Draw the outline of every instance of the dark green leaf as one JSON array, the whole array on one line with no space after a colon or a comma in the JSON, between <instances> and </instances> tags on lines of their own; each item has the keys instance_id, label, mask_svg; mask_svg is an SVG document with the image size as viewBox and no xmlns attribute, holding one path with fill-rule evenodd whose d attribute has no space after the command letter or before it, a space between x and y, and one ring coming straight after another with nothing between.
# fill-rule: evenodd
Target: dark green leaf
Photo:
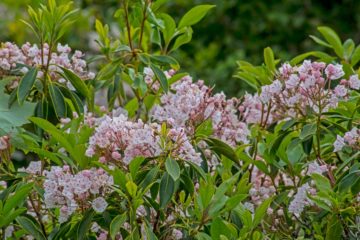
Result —
<instances>
[{"instance_id":1,"label":"dark green leaf","mask_svg":"<svg viewBox=\"0 0 360 240\"><path fill-rule=\"evenodd\" d=\"M62 118L66 117L67 111L67 109L64 97L60 90L57 86L53 84L49 84L49 91L51 99L52 104L55 111L56 115L59 119Z\"/></svg>"},{"instance_id":2,"label":"dark green leaf","mask_svg":"<svg viewBox=\"0 0 360 240\"><path fill-rule=\"evenodd\" d=\"M20 81L19 85L17 89L17 98L20 105L24 104L23 103L26 99L29 93L35 82L37 74L37 69L33 67L34 68L30 68L28 71Z\"/></svg>"},{"instance_id":3,"label":"dark green leaf","mask_svg":"<svg viewBox=\"0 0 360 240\"><path fill-rule=\"evenodd\" d=\"M167 93L169 88L168 81L163 71L155 65L153 64L151 64L151 68L153 71L155 75L159 81L161 86L165 93Z\"/></svg>"},{"instance_id":4,"label":"dark green leaf","mask_svg":"<svg viewBox=\"0 0 360 240\"><path fill-rule=\"evenodd\" d=\"M77 238L75 239L81 240L86 238L87 233L89 230L91 226L95 212L91 209L84 214L84 215L78 227L77 232Z\"/></svg>"},{"instance_id":5,"label":"dark green leaf","mask_svg":"<svg viewBox=\"0 0 360 240\"><path fill-rule=\"evenodd\" d=\"M67 80L71 82L71 83L78 92L82 95L87 98L90 96L90 92L87 86L82 79L75 74L75 73L70 70L61 67L61 68L63 72L61 73L60 74Z\"/></svg>"},{"instance_id":6,"label":"dark green leaf","mask_svg":"<svg viewBox=\"0 0 360 240\"><path fill-rule=\"evenodd\" d=\"M310 136L314 135L316 133L317 125L314 123L309 123L311 124L306 124L303 128L299 136L299 138L303 140L309 137Z\"/></svg>"},{"instance_id":7,"label":"dark green leaf","mask_svg":"<svg viewBox=\"0 0 360 240\"><path fill-rule=\"evenodd\" d=\"M180 176L180 168L177 162L173 159L169 157L166 159L165 166L166 170L168 173L173 179L175 182Z\"/></svg>"},{"instance_id":8,"label":"dark green leaf","mask_svg":"<svg viewBox=\"0 0 360 240\"><path fill-rule=\"evenodd\" d=\"M127 219L127 216L125 212L124 214L116 216L111 222L110 227L110 233L111 239L115 239L115 237L120 231L121 226L124 224Z\"/></svg>"},{"instance_id":9,"label":"dark green leaf","mask_svg":"<svg viewBox=\"0 0 360 240\"><path fill-rule=\"evenodd\" d=\"M343 177L339 183L339 191L341 192L345 192L349 190L360 178L360 170L357 170L348 174L344 177Z\"/></svg>"},{"instance_id":10,"label":"dark green leaf","mask_svg":"<svg viewBox=\"0 0 360 240\"><path fill-rule=\"evenodd\" d=\"M338 216L334 214L331 217L327 224L326 236L326 240L333 240L342 239L343 226Z\"/></svg>"},{"instance_id":11,"label":"dark green leaf","mask_svg":"<svg viewBox=\"0 0 360 240\"><path fill-rule=\"evenodd\" d=\"M219 154L221 154L225 156L236 163L238 163L238 158L235 152L232 147L229 146L229 145L222 141L218 139L213 138L209 138L205 140L209 145L212 150Z\"/></svg>"},{"instance_id":12,"label":"dark green leaf","mask_svg":"<svg viewBox=\"0 0 360 240\"><path fill-rule=\"evenodd\" d=\"M42 232L39 226L27 217L23 216L20 216L16 218L16 220L21 227L32 236L36 239L39 240L46 240L46 238Z\"/></svg>"},{"instance_id":13,"label":"dark green leaf","mask_svg":"<svg viewBox=\"0 0 360 240\"><path fill-rule=\"evenodd\" d=\"M175 188L175 183L170 175L166 172L165 172L161 180L160 185L160 194L159 192L160 200L160 207L163 208L164 208L171 199L173 194L174 194Z\"/></svg>"}]
</instances>

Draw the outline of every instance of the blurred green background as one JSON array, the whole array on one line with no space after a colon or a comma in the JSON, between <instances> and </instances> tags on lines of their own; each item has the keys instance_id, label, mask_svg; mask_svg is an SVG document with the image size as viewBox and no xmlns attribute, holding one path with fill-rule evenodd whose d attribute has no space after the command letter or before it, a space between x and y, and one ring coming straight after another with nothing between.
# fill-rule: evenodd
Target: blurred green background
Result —
<instances>
[{"instance_id":1,"label":"blurred green background","mask_svg":"<svg viewBox=\"0 0 360 240\"><path fill-rule=\"evenodd\" d=\"M218 6L210 12L203 21L194 26L194 33L192 42L184 47L174 55L182 65L182 70L189 72L196 78L204 79L209 85L215 85L217 91L223 91L232 96L239 96L248 88L233 76L237 68L236 61L241 59L257 64L261 64L263 57L263 48L269 46L274 50L276 57L287 60L301 53L312 50L325 50L310 40L309 35L318 35L316 26L326 25L332 28L341 36L342 40L353 38L357 44L360 39L360 1L354 0L325 0L321 1L301 0L192 0L168 0L165 11L178 20L188 10L197 4L214 4ZM80 16L78 20L64 37L62 42L67 43L73 48L80 49L84 51L91 51L95 45L94 21L96 17L111 25L116 25L112 16L119 5L120 0L74 0L75 6L81 9ZM42 2L41 0L0 0L0 41L13 41L20 44L26 41L34 41L29 30L18 20L27 18L26 5L36 6Z\"/></svg>"}]
</instances>

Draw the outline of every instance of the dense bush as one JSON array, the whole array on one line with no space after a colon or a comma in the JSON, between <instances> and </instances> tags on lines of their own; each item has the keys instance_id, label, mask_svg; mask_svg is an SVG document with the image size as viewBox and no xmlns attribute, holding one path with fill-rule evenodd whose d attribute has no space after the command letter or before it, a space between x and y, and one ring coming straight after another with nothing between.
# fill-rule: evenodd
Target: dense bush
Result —
<instances>
[{"instance_id":1,"label":"dense bush","mask_svg":"<svg viewBox=\"0 0 360 240\"><path fill-rule=\"evenodd\" d=\"M36 43L19 44L3 42L0 47L0 182L0 232L3 239L358 239L360 235L360 167L358 154L360 134L358 127L360 117L359 102L360 81L358 75L360 48L350 39L343 42L333 30L324 26L317 28L323 39L312 37L315 42L334 53L315 51L303 53L288 61L276 60L272 49L264 48L264 63L258 66L244 61L238 61L237 78L254 93L246 93L242 98L229 98L223 93L217 93L202 81L194 81L189 74L181 71L178 61L169 55L190 41L193 33L192 27L214 9L215 5L199 5L192 8L177 20L163 12L165 1L124 1L114 15L118 24L115 38L111 26L95 20L99 53L86 62L82 52L60 42L61 37L70 32L79 14L70 3L56 4L55 0L49 0L46 5L28 9L29 21L23 21L32 32Z\"/></svg>"}]
</instances>

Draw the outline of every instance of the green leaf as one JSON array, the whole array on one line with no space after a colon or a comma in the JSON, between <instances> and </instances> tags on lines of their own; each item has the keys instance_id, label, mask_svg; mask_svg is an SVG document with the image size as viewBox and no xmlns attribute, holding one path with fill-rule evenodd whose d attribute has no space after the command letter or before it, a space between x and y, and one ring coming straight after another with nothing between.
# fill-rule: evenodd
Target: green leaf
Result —
<instances>
[{"instance_id":1,"label":"green leaf","mask_svg":"<svg viewBox=\"0 0 360 240\"><path fill-rule=\"evenodd\" d=\"M301 54L293 58L290 62L291 65L295 65L301 62L305 59L311 56L313 56L321 60L322 61L327 62L327 63L332 61L336 59L335 57L331 57L331 56L323 52L317 51L312 51L310 52L306 52L308 53Z\"/></svg>"},{"instance_id":2,"label":"green leaf","mask_svg":"<svg viewBox=\"0 0 360 240\"><path fill-rule=\"evenodd\" d=\"M14 127L21 126L26 123L28 122L27 118L33 115L36 104L37 103L32 103L26 102L25 101L23 105L19 106L16 102L9 110L7 105L8 99L8 95L1 93L0 96L0 129L1 129L6 132L10 132Z\"/></svg>"},{"instance_id":3,"label":"green leaf","mask_svg":"<svg viewBox=\"0 0 360 240\"><path fill-rule=\"evenodd\" d=\"M221 239L220 236L223 235L229 237L231 237L229 233L231 233L230 232L227 226L224 222L219 216L212 221L210 229L211 237L212 239L217 240Z\"/></svg>"},{"instance_id":4,"label":"green leaf","mask_svg":"<svg viewBox=\"0 0 360 240\"><path fill-rule=\"evenodd\" d=\"M330 182L329 181L327 178L319 174L315 173L314 173L310 176L314 179L317 189L320 191L326 192L330 192L332 191Z\"/></svg>"},{"instance_id":5,"label":"green leaf","mask_svg":"<svg viewBox=\"0 0 360 240\"><path fill-rule=\"evenodd\" d=\"M326 240L333 240L342 239L343 226L340 220L336 214L335 214L333 215L332 215L329 221L328 221L326 233Z\"/></svg>"},{"instance_id":6,"label":"green leaf","mask_svg":"<svg viewBox=\"0 0 360 240\"><path fill-rule=\"evenodd\" d=\"M173 159L169 157L166 159L165 166L166 170L173 179L175 182L180 176L180 168L177 162Z\"/></svg>"},{"instance_id":7,"label":"green leaf","mask_svg":"<svg viewBox=\"0 0 360 240\"><path fill-rule=\"evenodd\" d=\"M89 230L91 226L93 218L95 214L95 212L91 209L84 214L84 215L78 227L77 232L77 238L75 239L81 240L86 238L87 233Z\"/></svg>"},{"instance_id":8,"label":"green leaf","mask_svg":"<svg viewBox=\"0 0 360 240\"><path fill-rule=\"evenodd\" d=\"M314 40L314 41L320 45L330 48L332 48L332 46L319 38L315 36L311 35L309 37Z\"/></svg>"},{"instance_id":9,"label":"green leaf","mask_svg":"<svg viewBox=\"0 0 360 240\"><path fill-rule=\"evenodd\" d=\"M160 15L161 20L162 19L164 23L164 27L162 30L164 38L165 44L169 44L171 40L175 33L176 28L176 24L174 20L170 15L163 13L161 14Z\"/></svg>"},{"instance_id":10,"label":"green leaf","mask_svg":"<svg viewBox=\"0 0 360 240\"><path fill-rule=\"evenodd\" d=\"M154 180L158 174L159 170L159 167L157 166L153 168L146 174L146 175L142 182L140 183L140 187L144 189L149 186L149 185L153 183Z\"/></svg>"},{"instance_id":11,"label":"green leaf","mask_svg":"<svg viewBox=\"0 0 360 240\"><path fill-rule=\"evenodd\" d=\"M343 46L344 52L344 58L347 60L349 60L354 50L355 46L355 44L353 40L352 39L348 39L344 42Z\"/></svg>"},{"instance_id":12,"label":"green leaf","mask_svg":"<svg viewBox=\"0 0 360 240\"><path fill-rule=\"evenodd\" d=\"M317 125L314 123L309 123L311 124L306 124L303 128L299 136L300 139L303 140L304 140L309 137L315 134L316 133Z\"/></svg>"},{"instance_id":13,"label":"green leaf","mask_svg":"<svg viewBox=\"0 0 360 240\"><path fill-rule=\"evenodd\" d=\"M192 38L192 34L193 32L191 27L187 27L185 32L176 38L175 42L170 51L171 52L176 50L181 46L185 44L190 42Z\"/></svg>"},{"instance_id":14,"label":"green leaf","mask_svg":"<svg viewBox=\"0 0 360 240\"><path fill-rule=\"evenodd\" d=\"M355 66L360 60L360 45L358 45L355 49L352 56L351 61L351 66Z\"/></svg>"},{"instance_id":15,"label":"green leaf","mask_svg":"<svg viewBox=\"0 0 360 240\"><path fill-rule=\"evenodd\" d=\"M41 118L35 117L31 117L29 120L44 130L51 134L52 137L61 144L61 146L65 148L65 150L69 152L69 153L75 160L79 160L78 155L78 154L72 146L70 142L64 137L62 132L56 128L56 127L46 120Z\"/></svg>"},{"instance_id":16,"label":"green leaf","mask_svg":"<svg viewBox=\"0 0 360 240\"><path fill-rule=\"evenodd\" d=\"M49 84L49 90L51 101L57 117L58 119L66 117L67 111L67 109L64 97L59 88L53 84Z\"/></svg>"},{"instance_id":17,"label":"green leaf","mask_svg":"<svg viewBox=\"0 0 360 240\"><path fill-rule=\"evenodd\" d=\"M189 10L181 19L179 23L178 28L181 29L181 28L193 25L200 21L206 14L209 10L215 7L215 5L198 5Z\"/></svg>"},{"instance_id":18,"label":"green leaf","mask_svg":"<svg viewBox=\"0 0 360 240\"><path fill-rule=\"evenodd\" d=\"M125 213L121 214L123 215L119 215L114 218L111 222L110 227L110 233L111 239L115 239L116 234L120 232L120 229L123 224L124 224L127 219L127 214Z\"/></svg>"},{"instance_id":19,"label":"green leaf","mask_svg":"<svg viewBox=\"0 0 360 240\"><path fill-rule=\"evenodd\" d=\"M175 190L175 183L170 175L166 172L165 172L161 180L160 185L160 194L159 192L160 198L160 207L163 208L164 208L171 199L173 194Z\"/></svg>"},{"instance_id":20,"label":"green leaf","mask_svg":"<svg viewBox=\"0 0 360 240\"><path fill-rule=\"evenodd\" d=\"M132 99L128 102L126 104L124 108L126 109L124 110L127 110L129 117L130 118L134 117L136 113L137 112L139 107L139 103L137 98L134 98Z\"/></svg>"},{"instance_id":21,"label":"green leaf","mask_svg":"<svg viewBox=\"0 0 360 240\"><path fill-rule=\"evenodd\" d=\"M195 136L198 137L204 137L210 136L213 132L212 120L211 119L207 119L209 120L204 121L196 128L195 132Z\"/></svg>"},{"instance_id":22,"label":"green leaf","mask_svg":"<svg viewBox=\"0 0 360 240\"><path fill-rule=\"evenodd\" d=\"M150 66L158 80L159 80L161 86L165 93L167 93L169 89L169 86L168 81L163 71L155 65L153 64L150 65Z\"/></svg>"},{"instance_id":23,"label":"green leaf","mask_svg":"<svg viewBox=\"0 0 360 240\"><path fill-rule=\"evenodd\" d=\"M75 74L75 73L70 70L61 67L62 71L64 71L59 73L67 80L71 82L71 83L78 92L82 95L87 98L90 96L90 92L87 86L82 79Z\"/></svg>"},{"instance_id":24,"label":"green leaf","mask_svg":"<svg viewBox=\"0 0 360 240\"><path fill-rule=\"evenodd\" d=\"M135 158L130 162L129 167L130 172L133 179L135 179L139 169L140 165L144 162L145 158L143 157L137 157Z\"/></svg>"},{"instance_id":25,"label":"green leaf","mask_svg":"<svg viewBox=\"0 0 360 240\"><path fill-rule=\"evenodd\" d=\"M31 67L28 71L20 81L19 85L17 89L17 98L20 105L22 105L26 99L30 92L35 82L37 74L37 70L34 66L32 69Z\"/></svg>"},{"instance_id":26,"label":"green leaf","mask_svg":"<svg viewBox=\"0 0 360 240\"><path fill-rule=\"evenodd\" d=\"M161 55L151 55L150 57L152 60L157 62L161 64L167 64L171 65L178 66L179 64L173 57Z\"/></svg>"},{"instance_id":27,"label":"green leaf","mask_svg":"<svg viewBox=\"0 0 360 240\"><path fill-rule=\"evenodd\" d=\"M341 41L339 37L335 31L330 28L325 26L320 26L322 27L318 27L318 30L323 36L326 40L332 47L337 55L341 58L343 58L344 52Z\"/></svg>"},{"instance_id":28,"label":"green leaf","mask_svg":"<svg viewBox=\"0 0 360 240\"><path fill-rule=\"evenodd\" d=\"M125 186L126 186L126 189L129 194L132 198L135 198L136 196L137 190L138 188L136 184L132 181L128 181Z\"/></svg>"},{"instance_id":29,"label":"green leaf","mask_svg":"<svg viewBox=\"0 0 360 240\"><path fill-rule=\"evenodd\" d=\"M3 213L5 214L9 214L12 209L13 209L24 201L27 196L32 189L33 185L33 183L32 183L21 186L20 188L16 189L15 193L12 195L7 199L3 208Z\"/></svg>"},{"instance_id":30,"label":"green leaf","mask_svg":"<svg viewBox=\"0 0 360 240\"><path fill-rule=\"evenodd\" d=\"M18 216L24 213L28 210L26 207L21 207L7 214L3 214L5 215L3 217L0 213L0 227L3 227L8 225Z\"/></svg>"},{"instance_id":31,"label":"green leaf","mask_svg":"<svg viewBox=\"0 0 360 240\"><path fill-rule=\"evenodd\" d=\"M268 199L261 203L261 205L256 208L253 223L253 228L256 228L258 224L260 224L261 221L264 217L273 199L272 198L268 198Z\"/></svg>"},{"instance_id":32,"label":"green leaf","mask_svg":"<svg viewBox=\"0 0 360 240\"><path fill-rule=\"evenodd\" d=\"M224 142L218 139L214 138L209 138L205 140L209 145L212 150L219 154L221 154L225 156L236 163L238 163L238 158L233 148Z\"/></svg>"},{"instance_id":33,"label":"green leaf","mask_svg":"<svg viewBox=\"0 0 360 240\"><path fill-rule=\"evenodd\" d=\"M46 238L40 229L40 227L27 217L23 216L18 216L16 219L16 220L21 227L28 233L38 240L46 240Z\"/></svg>"},{"instance_id":34,"label":"green leaf","mask_svg":"<svg viewBox=\"0 0 360 240\"><path fill-rule=\"evenodd\" d=\"M264 57L265 63L269 70L273 73L276 71L275 65L275 61L274 54L271 48L269 47L268 47L264 49Z\"/></svg>"},{"instance_id":35,"label":"green leaf","mask_svg":"<svg viewBox=\"0 0 360 240\"><path fill-rule=\"evenodd\" d=\"M339 186L339 191L342 193L348 191L360 178L360 170L356 170L356 171L351 172L341 179L338 186Z\"/></svg>"}]
</instances>

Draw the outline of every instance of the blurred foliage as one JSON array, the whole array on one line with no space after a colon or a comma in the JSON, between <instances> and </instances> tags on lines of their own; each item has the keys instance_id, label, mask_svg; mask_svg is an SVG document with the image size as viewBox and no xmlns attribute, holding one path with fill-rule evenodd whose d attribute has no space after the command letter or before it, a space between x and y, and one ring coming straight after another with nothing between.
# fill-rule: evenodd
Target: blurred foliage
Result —
<instances>
[{"instance_id":1,"label":"blurred foliage","mask_svg":"<svg viewBox=\"0 0 360 240\"><path fill-rule=\"evenodd\" d=\"M355 0L332 0L322 1L300 0L214 0L197 0L191 1L173 0L168 2L166 12L177 19L193 6L197 4L213 4L217 6L210 15L194 27L194 33L193 40L174 56L181 62L183 70L191 73L194 77L204 79L208 84L215 85L218 91L222 90L231 95L242 95L247 87L233 76L236 70L236 61L242 59L258 64L262 63L262 52L265 47L270 46L277 53L277 57L287 60L292 56L312 50L325 50L320 46L314 43L307 35L317 35L316 26L327 25L334 29L344 40L351 36L357 44L360 40L360 15L356 14L360 11L360 2ZM88 33L94 30L95 17L111 25L114 13L120 4L119 0L75 0L74 4L82 9L79 20L72 26L72 30L64 36L63 42L69 43L72 47L88 51L96 46L94 42L94 34ZM26 18L26 5L30 3L33 7L43 1L39 0L0 0L0 32L1 30L0 41L13 41L20 43L27 41L32 41L25 26L17 19ZM117 32L112 32L115 37ZM59 0L63 2L68 0Z\"/></svg>"}]
</instances>

